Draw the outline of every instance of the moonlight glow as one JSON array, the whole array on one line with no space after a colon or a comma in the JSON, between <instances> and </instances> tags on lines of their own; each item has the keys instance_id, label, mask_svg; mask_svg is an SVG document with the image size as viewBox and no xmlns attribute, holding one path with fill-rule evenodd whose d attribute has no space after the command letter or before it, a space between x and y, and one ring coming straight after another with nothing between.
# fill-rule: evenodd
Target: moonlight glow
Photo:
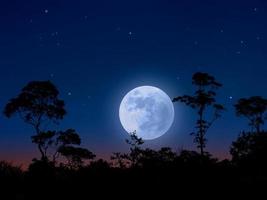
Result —
<instances>
[{"instance_id":1,"label":"moonlight glow","mask_svg":"<svg viewBox=\"0 0 267 200\"><path fill-rule=\"evenodd\" d=\"M173 104L171 100L168 95L158 88L150 86L142 86L134 89L127 93L123 99L120 105L119 114L120 120L123 127L128 133L136 131L138 137L140 137L145 140L151 140L159 137L166 133L172 125L174 118L174 111Z\"/></svg>"}]
</instances>

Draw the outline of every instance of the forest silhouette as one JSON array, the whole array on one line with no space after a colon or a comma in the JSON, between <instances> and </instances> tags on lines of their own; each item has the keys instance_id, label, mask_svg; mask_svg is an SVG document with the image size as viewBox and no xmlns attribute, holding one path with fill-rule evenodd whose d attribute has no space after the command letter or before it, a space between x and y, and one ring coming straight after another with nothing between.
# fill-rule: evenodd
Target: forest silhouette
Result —
<instances>
[{"instance_id":1,"label":"forest silhouette","mask_svg":"<svg viewBox=\"0 0 267 200\"><path fill-rule=\"evenodd\" d=\"M267 132L264 128L264 124L267 119L267 99L260 96L254 96L238 100L234 106L237 117L245 117L251 130L240 130L240 134L232 144L229 150L232 158L223 160L218 159L205 149L208 135L213 133L208 130L227 111L224 105L217 103L216 92L224 86L211 75L206 73L198 72L192 76L192 83L195 90L194 94L179 96L172 99L175 104L182 103L196 111L197 120L194 126L196 132L188 134L193 136L197 151L183 150L176 152L167 146L157 150L142 147L145 141L137 136L136 132L131 133L125 141L129 147L129 152L116 152L111 155L109 160L98 159L93 152L82 146L82 139L73 127L66 130L56 131L52 129L54 124L59 124L67 113L64 102L59 96L59 91L51 81L32 81L27 84L16 97L10 99L5 106L3 113L8 119L18 115L25 123L33 128L34 133L31 137L31 141L38 149L40 157L33 159L27 170L6 161L0 161L0 174L1 194L4 199L94 199L94 195L98 197L106 195L112 198L123 197L123 192L129 196L139 198L143 192L153 195L165 194L165 198L169 195L189 195L195 195L199 198L206 197L215 192L217 197L224 193L234 192L240 195L247 193L255 188L259 189L267 185ZM211 120L207 117L212 115Z\"/></svg>"}]
</instances>

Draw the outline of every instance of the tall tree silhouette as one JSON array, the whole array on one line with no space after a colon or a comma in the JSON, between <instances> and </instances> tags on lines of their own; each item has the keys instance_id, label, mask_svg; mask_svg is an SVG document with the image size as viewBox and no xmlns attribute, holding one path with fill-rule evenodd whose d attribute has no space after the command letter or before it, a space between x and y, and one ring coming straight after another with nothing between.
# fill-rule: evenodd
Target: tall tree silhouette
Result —
<instances>
[{"instance_id":1,"label":"tall tree silhouette","mask_svg":"<svg viewBox=\"0 0 267 200\"><path fill-rule=\"evenodd\" d=\"M265 99L259 96L255 96L251 97L246 99L247 98L241 98L235 106L236 110L236 114L239 116L243 116L247 118L249 120L249 124L251 127L253 132L255 129L257 133L261 132L261 126L265 125L264 124L264 121L267 117L266 113L267 111L267 99Z\"/></svg>"},{"instance_id":2,"label":"tall tree silhouette","mask_svg":"<svg viewBox=\"0 0 267 200\"><path fill-rule=\"evenodd\" d=\"M56 123L63 118L66 113L64 106L64 102L58 98L59 92L55 86L49 81L32 81L26 85L18 96L10 100L8 104L5 106L4 113L8 118L14 115L14 114L18 114L26 123L34 127L36 134L33 138L33 143L36 143L41 154L41 159L46 161L47 157L46 152L47 145L43 142L49 140L48 137L51 133L45 133L45 125L49 122L54 122Z\"/></svg>"},{"instance_id":3,"label":"tall tree silhouette","mask_svg":"<svg viewBox=\"0 0 267 200\"><path fill-rule=\"evenodd\" d=\"M197 111L198 117L196 124L197 132L191 134L195 136L194 142L199 146L196 147L200 148L200 152L203 157L205 153L204 149L206 145L206 140L205 136L208 130L217 118L218 119L221 115L221 111L224 111L224 106L216 103L216 92L215 92L218 88L222 86L222 84L218 83L213 76L209 75L210 74L198 72L193 75L192 80L192 85L196 86L196 90L194 94L190 96L190 95L179 96L173 99L173 102L180 102L184 103ZM213 110L213 118L209 121L205 119L206 113L210 106Z\"/></svg>"}]
</instances>

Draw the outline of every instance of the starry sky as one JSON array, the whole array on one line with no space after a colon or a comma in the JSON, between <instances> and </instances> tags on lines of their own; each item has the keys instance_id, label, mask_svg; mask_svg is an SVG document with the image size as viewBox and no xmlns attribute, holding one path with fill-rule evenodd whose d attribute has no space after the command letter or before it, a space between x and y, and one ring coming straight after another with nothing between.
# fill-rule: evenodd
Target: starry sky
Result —
<instances>
[{"instance_id":1,"label":"starry sky","mask_svg":"<svg viewBox=\"0 0 267 200\"><path fill-rule=\"evenodd\" d=\"M0 4L0 82L0 107L2 111L9 99L17 95L23 86L33 80L51 80L59 89L61 98L65 101L68 114L56 129L74 128L80 133L83 146L96 153L99 157L108 158L112 152L124 151L128 148L124 141L127 135L120 123L118 114L120 102L126 93L137 86L148 85L159 87L171 97L192 93L191 77L194 72L201 71L214 75L223 85L218 94L218 101L226 106L227 110L221 119L217 121L207 134L208 142L207 149L218 158L229 158L229 147L240 131L248 129L246 120L237 118L233 106L239 98L260 95L266 98L267 84L267 0L201 0L137 0L133 1L125 0L72 0L3 0ZM7 119L1 114L0 119L0 158L19 163L28 163L35 156L39 156L37 149L30 141L30 136L34 134L33 129L18 118ZM146 142L145 146L156 148L168 145L177 151L183 149L195 149L190 133L194 130L195 112L181 104L175 104L175 118L173 126L165 135L158 139Z\"/></svg>"}]
</instances>

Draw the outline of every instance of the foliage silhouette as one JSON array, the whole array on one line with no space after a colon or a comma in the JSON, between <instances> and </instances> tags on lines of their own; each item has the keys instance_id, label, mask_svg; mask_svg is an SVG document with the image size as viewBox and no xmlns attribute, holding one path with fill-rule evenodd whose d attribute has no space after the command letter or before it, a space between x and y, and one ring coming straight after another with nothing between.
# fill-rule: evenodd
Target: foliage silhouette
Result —
<instances>
[{"instance_id":1,"label":"foliage silhouette","mask_svg":"<svg viewBox=\"0 0 267 200\"><path fill-rule=\"evenodd\" d=\"M33 179L39 179L44 180L42 181L48 180L55 176L55 168L56 170L54 163L48 160L49 159L43 160L33 159L31 164L29 165L28 169L28 173L27 175Z\"/></svg>"},{"instance_id":2,"label":"foliage silhouette","mask_svg":"<svg viewBox=\"0 0 267 200\"><path fill-rule=\"evenodd\" d=\"M124 153L118 152L114 152L111 156L110 158L112 162L112 166L117 168L124 169L130 166L131 163L130 162L128 159L128 155Z\"/></svg>"},{"instance_id":3,"label":"foliage silhouette","mask_svg":"<svg viewBox=\"0 0 267 200\"><path fill-rule=\"evenodd\" d=\"M199 154L199 153L194 151L182 150L180 153L179 158L181 162L185 165L190 166L195 166L206 165L206 166L215 164L218 160L216 158L212 158L212 155L206 152L205 153L204 155Z\"/></svg>"},{"instance_id":4,"label":"foliage silhouette","mask_svg":"<svg viewBox=\"0 0 267 200\"><path fill-rule=\"evenodd\" d=\"M90 169L101 170L109 169L111 166L109 165L111 164L106 161L102 159L97 159L99 160L93 161L91 162L89 166Z\"/></svg>"},{"instance_id":5,"label":"foliage silhouette","mask_svg":"<svg viewBox=\"0 0 267 200\"><path fill-rule=\"evenodd\" d=\"M231 147L230 152L232 156L232 161L233 163L241 166L258 168L256 169L258 170L263 169L264 172L267 166L267 132L263 131L261 132L242 132L236 141L233 142Z\"/></svg>"},{"instance_id":6,"label":"foliage silhouette","mask_svg":"<svg viewBox=\"0 0 267 200\"><path fill-rule=\"evenodd\" d=\"M63 146L59 147L58 151L62 156L66 157L68 162L68 166L73 169L77 169L81 167L82 166L84 162L83 160L90 160L96 157L95 156L92 152L84 148L70 146L66 145L68 146Z\"/></svg>"},{"instance_id":7,"label":"foliage silhouette","mask_svg":"<svg viewBox=\"0 0 267 200\"><path fill-rule=\"evenodd\" d=\"M41 132L37 135L35 135L31 137L32 139L32 143L34 143L38 145L39 147L40 145L40 150L41 148L44 155L41 160L45 160L48 159L48 155L47 152L49 147L53 145L54 141L53 139L56 134L56 131L48 131L44 132Z\"/></svg>"},{"instance_id":8,"label":"foliage silhouette","mask_svg":"<svg viewBox=\"0 0 267 200\"><path fill-rule=\"evenodd\" d=\"M136 131L129 133L130 137L130 138L125 140L126 142L130 147L130 153L126 154L126 153L123 154L118 152L113 154L111 157L111 160L113 160L115 165L120 167L123 168L131 166L132 167L137 167L138 163L138 157L140 156L141 152L141 147L140 147L144 142L142 139L137 136Z\"/></svg>"},{"instance_id":9,"label":"foliage silhouette","mask_svg":"<svg viewBox=\"0 0 267 200\"><path fill-rule=\"evenodd\" d=\"M204 149L206 145L206 134L208 130L215 121L221 116L221 112L224 110L224 106L216 103L216 92L215 92L218 88L222 86L222 84L218 83L214 77L206 73L197 72L193 75L192 80L192 84L197 87L197 88L194 94L190 96L190 95L179 96L173 99L173 102L180 102L184 103L197 111L198 117L196 124L197 132L191 134L195 136L194 142L199 146L197 146L200 150L201 155L204 156L205 152ZM214 113L213 118L209 121L205 120L205 116L208 107L212 108Z\"/></svg>"},{"instance_id":10,"label":"foliage silhouette","mask_svg":"<svg viewBox=\"0 0 267 200\"><path fill-rule=\"evenodd\" d=\"M261 129L265 122L267 109L267 100L259 96L253 96L249 98L241 98L235 106L237 116L241 116L246 117L249 121L249 125L252 131L248 132L243 131L239 136L236 141L233 142L231 147L230 152L232 156L232 162L239 166L252 168L256 168L260 172L266 171L261 169L267 168L267 132Z\"/></svg>"},{"instance_id":11,"label":"foliage silhouette","mask_svg":"<svg viewBox=\"0 0 267 200\"><path fill-rule=\"evenodd\" d=\"M259 133L262 131L260 127L264 125L264 121L267 117L266 113L267 111L267 99L265 99L259 96L255 96L251 97L246 99L247 98L241 98L235 106L236 110L236 114L239 116L243 116L247 118L249 120L249 124L251 127L253 132L255 130Z\"/></svg>"},{"instance_id":12,"label":"foliage silhouette","mask_svg":"<svg viewBox=\"0 0 267 200\"><path fill-rule=\"evenodd\" d=\"M15 114L17 114L27 123L33 126L35 130L36 134L32 139L34 143L36 143L41 154L41 159L46 161L47 157L46 153L48 145L47 142L50 139L46 137L53 132L46 132L44 127L47 122L57 122L62 119L66 113L64 106L64 101L58 98L59 93L56 87L49 81L32 81L27 84L22 90L20 94L16 97L10 100L8 104L5 107L4 112L5 116L9 118Z\"/></svg>"},{"instance_id":13,"label":"foliage silhouette","mask_svg":"<svg viewBox=\"0 0 267 200\"><path fill-rule=\"evenodd\" d=\"M141 149L141 145L145 142L142 140L143 139L138 137L135 131L132 133L130 133L130 139L126 139L126 142L129 146L130 144L130 153L128 154L126 154L126 158L130 161L131 165L131 167L137 167L139 163L138 162L140 156L142 151Z\"/></svg>"},{"instance_id":14,"label":"foliage silhouette","mask_svg":"<svg viewBox=\"0 0 267 200\"><path fill-rule=\"evenodd\" d=\"M0 161L0 179L9 178L9 179L12 178L20 177L23 173L21 167L15 166L12 165L12 164L5 161Z\"/></svg>"},{"instance_id":15,"label":"foliage silhouette","mask_svg":"<svg viewBox=\"0 0 267 200\"><path fill-rule=\"evenodd\" d=\"M143 168L154 169L167 169L172 167L176 165L178 160L178 158L177 154L173 152L170 148L166 147L159 149L158 151L147 148L143 150L140 151L140 153L138 161L138 166Z\"/></svg>"},{"instance_id":16,"label":"foliage silhouette","mask_svg":"<svg viewBox=\"0 0 267 200\"><path fill-rule=\"evenodd\" d=\"M78 147L81 143L81 139L78 133L73 129L68 129L64 131L52 131L42 132L38 135L32 137L34 143L40 144L44 150L45 154L47 155L45 160L43 158L44 163L42 164L47 164L48 162L49 164L52 159L51 163L52 163L56 164L57 160L60 156L66 158L67 162L67 166L71 168L76 168L80 167L83 163L84 158L85 159L92 159L96 156L93 153L88 150L84 148ZM54 151L49 155L46 150L50 147L53 147ZM65 163L60 163L63 164Z\"/></svg>"},{"instance_id":17,"label":"foliage silhouette","mask_svg":"<svg viewBox=\"0 0 267 200\"><path fill-rule=\"evenodd\" d=\"M53 141L55 147L56 145L56 150L53 155L53 162L56 162L56 160L59 156L60 154L59 149L61 149L67 146L74 145L80 145L81 143L81 139L78 133L73 129L68 129L65 131L61 131L57 132L57 138Z\"/></svg>"}]
</instances>

